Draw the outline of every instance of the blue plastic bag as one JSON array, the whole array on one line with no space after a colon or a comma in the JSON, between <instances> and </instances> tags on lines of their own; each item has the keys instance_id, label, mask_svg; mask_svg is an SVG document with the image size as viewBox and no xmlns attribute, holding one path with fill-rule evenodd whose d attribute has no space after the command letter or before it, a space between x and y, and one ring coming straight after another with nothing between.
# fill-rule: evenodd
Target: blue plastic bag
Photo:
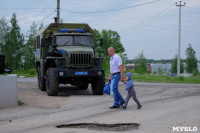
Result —
<instances>
[{"instance_id":1,"label":"blue plastic bag","mask_svg":"<svg viewBox=\"0 0 200 133\"><path fill-rule=\"evenodd\" d=\"M103 93L110 95L110 84L111 86L110 82L106 84L103 90Z\"/></svg>"}]
</instances>

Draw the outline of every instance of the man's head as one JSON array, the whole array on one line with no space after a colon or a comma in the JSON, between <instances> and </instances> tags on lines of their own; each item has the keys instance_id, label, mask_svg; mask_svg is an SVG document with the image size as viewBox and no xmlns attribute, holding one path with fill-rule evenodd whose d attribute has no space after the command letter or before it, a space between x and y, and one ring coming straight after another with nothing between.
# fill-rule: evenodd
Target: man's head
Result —
<instances>
[{"instance_id":1,"label":"man's head","mask_svg":"<svg viewBox=\"0 0 200 133\"><path fill-rule=\"evenodd\" d=\"M108 50L108 55L110 56L114 56L115 52L114 48L113 47L109 47Z\"/></svg>"}]
</instances>

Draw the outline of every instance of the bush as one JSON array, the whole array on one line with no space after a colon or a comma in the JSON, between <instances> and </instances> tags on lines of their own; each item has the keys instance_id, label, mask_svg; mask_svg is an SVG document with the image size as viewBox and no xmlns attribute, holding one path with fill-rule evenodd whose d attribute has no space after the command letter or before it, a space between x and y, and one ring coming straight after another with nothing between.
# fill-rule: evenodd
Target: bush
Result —
<instances>
[{"instance_id":1,"label":"bush","mask_svg":"<svg viewBox=\"0 0 200 133\"><path fill-rule=\"evenodd\" d=\"M200 74L197 70L195 71L194 71L192 75L194 75L195 76Z\"/></svg>"},{"instance_id":2,"label":"bush","mask_svg":"<svg viewBox=\"0 0 200 133\"><path fill-rule=\"evenodd\" d=\"M184 76L180 76L179 79L179 80L184 81Z\"/></svg>"},{"instance_id":3,"label":"bush","mask_svg":"<svg viewBox=\"0 0 200 133\"><path fill-rule=\"evenodd\" d=\"M33 69L24 70L26 69L19 69L13 70L12 74L18 74L16 75L20 76L33 77L37 75L36 72L35 68L31 68Z\"/></svg>"}]
</instances>

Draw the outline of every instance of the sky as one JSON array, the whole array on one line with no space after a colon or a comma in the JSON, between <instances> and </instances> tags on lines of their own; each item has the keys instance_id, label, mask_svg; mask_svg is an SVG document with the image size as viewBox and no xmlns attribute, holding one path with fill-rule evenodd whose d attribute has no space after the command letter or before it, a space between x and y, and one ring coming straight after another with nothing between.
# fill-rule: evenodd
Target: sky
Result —
<instances>
[{"instance_id":1,"label":"sky","mask_svg":"<svg viewBox=\"0 0 200 133\"><path fill-rule=\"evenodd\" d=\"M60 18L62 18L64 23L88 23L91 27L100 31L103 29L110 29L118 32L121 38L121 42L125 49L128 59L135 59L142 51L146 59L170 59L175 58L175 56L178 52L179 18L179 7L174 3L180 4L180 1L176 0L60 0ZM33 21L39 26L42 22L44 26L54 22L53 18L57 15L56 11L57 5L57 0L0 0L0 18L5 17L9 22L13 13L16 13L19 26L21 27L21 32L24 34L28 33ZM196 52L197 59L200 60L200 0L183 0L181 4L187 3L181 7L181 58L186 59L186 50L190 43Z\"/></svg>"}]
</instances>

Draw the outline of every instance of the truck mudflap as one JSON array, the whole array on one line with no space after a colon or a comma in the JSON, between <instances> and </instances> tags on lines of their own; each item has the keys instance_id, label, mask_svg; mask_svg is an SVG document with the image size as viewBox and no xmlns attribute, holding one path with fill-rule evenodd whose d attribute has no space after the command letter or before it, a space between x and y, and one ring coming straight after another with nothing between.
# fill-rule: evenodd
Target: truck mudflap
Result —
<instances>
[{"instance_id":1,"label":"truck mudflap","mask_svg":"<svg viewBox=\"0 0 200 133\"><path fill-rule=\"evenodd\" d=\"M87 78L92 77L104 77L105 73L104 75L104 70L102 69L76 69L78 70L74 69L70 69L61 67L57 67L55 70L55 76L58 78L67 78L82 77L86 77L84 78L89 77Z\"/></svg>"}]
</instances>

